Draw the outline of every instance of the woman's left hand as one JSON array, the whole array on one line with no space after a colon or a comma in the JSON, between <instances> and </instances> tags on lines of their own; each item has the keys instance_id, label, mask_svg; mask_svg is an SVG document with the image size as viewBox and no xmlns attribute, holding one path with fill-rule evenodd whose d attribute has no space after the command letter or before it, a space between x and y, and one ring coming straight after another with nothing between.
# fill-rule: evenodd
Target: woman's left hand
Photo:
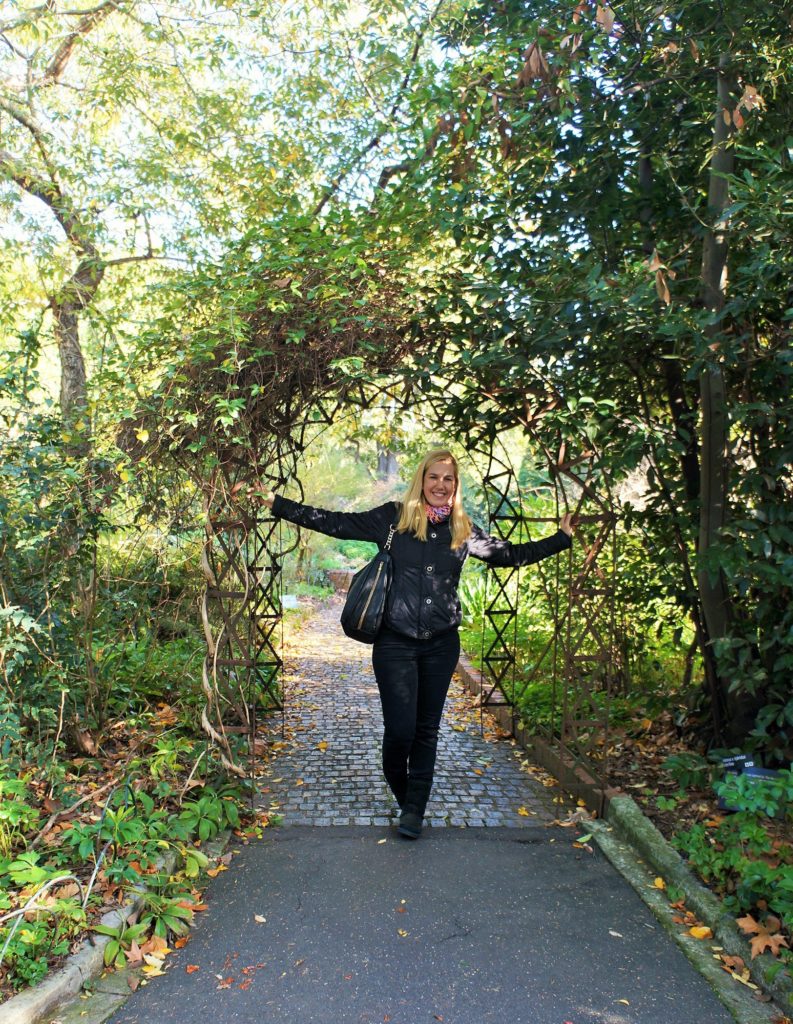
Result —
<instances>
[{"instance_id":1,"label":"woman's left hand","mask_svg":"<svg viewBox=\"0 0 793 1024\"><path fill-rule=\"evenodd\" d=\"M559 529L571 537L576 524L572 513L566 513L561 519L559 523Z\"/></svg>"}]
</instances>

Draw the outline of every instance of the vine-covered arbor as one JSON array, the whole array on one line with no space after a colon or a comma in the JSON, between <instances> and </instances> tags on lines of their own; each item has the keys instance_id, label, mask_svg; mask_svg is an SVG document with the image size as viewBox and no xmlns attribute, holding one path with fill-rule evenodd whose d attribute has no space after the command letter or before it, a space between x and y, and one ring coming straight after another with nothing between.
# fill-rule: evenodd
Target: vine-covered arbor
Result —
<instances>
[{"instance_id":1,"label":"vine-covered arbor","mask_svg":"<svg viewBox=\"0 0 793 1024\"><path fill-rule=\"evenodd\" d=\"M487 602L488 640L481 651L484 686L481 703L508 705L517 725L522 692L533 678L544 679L552 689L554 710L547 740L571 762L587 763L590 778L607 778L609 696L620 674L613 592L616 558L615 518L611 495L596 451L583 436L576 451L561 442L551 449L541 412L524 425L547 472L544 492L551 511L542 521L528 518L518 479L485 406L494 401L471 382L421 370L421 354L434 344L417 320L413 299L370 264L368 273L329 297L325 279L309 276L296 287L291 279L272 280L258 285L247 312L243 301L219 332L217 309L208 310L194 331L190 356L174 366L145 410L124 428L124 445L173 462L200 486L206 526L201 563L205 581L200 613L206 646L202 677L205 700L201 723L229 772L251 776L263 741L256 733L265 715L283 710L280 671L281 569L287 552L279 523L273 519L261 497L297 480L299 458L320 432L351 407L367 408L386 399L394 408L427 405L438 427L459 438L459 449L477 453L488 465L482 483L487 499L491 532L512 540L543 532L565 511L575 511L580 524L572 553L539 570L552 639L528 678L516 672L516 629L519 595L519 570L490 571Z\"/></svg>"}]
</instances>

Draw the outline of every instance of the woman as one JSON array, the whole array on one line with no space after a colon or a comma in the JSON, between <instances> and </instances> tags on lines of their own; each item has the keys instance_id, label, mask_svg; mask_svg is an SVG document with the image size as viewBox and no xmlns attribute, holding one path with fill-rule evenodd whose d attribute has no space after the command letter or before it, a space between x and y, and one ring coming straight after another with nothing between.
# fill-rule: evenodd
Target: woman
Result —
<instances>
[{"instance_id":1,"label":"woman","mask_svg":"<svg viewBox=\"0 0 793 1024\"><path fill-rule=\"evenodd\" d=\"M460 651L458 632L461 610L457 591L462 568L468 554L496 567L527 565L571 547L572 516L565 515L556 534L543 540L516 544L489 536L470 520L463 507L457 462L450 451L435 448L420 462L402 502L390 502L366 512L346 513L317 509L277 496L270 503L274 516L337 538L370 541L383 548L392 525L397 526L391 545L393 573L383 626L373 645L373 667L380 695L384 722L382 761L384 775L401 808L398 831L407 838L418 839L432 785L439 728L445 699Z\"/></svg>"}]
</instances>

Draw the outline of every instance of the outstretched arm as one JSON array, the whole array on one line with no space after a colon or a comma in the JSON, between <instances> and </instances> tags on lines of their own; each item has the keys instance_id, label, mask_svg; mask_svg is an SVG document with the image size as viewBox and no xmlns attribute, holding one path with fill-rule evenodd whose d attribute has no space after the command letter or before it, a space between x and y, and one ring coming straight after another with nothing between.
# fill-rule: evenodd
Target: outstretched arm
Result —
<instances>
[{"instance_id":1,"label":"outstretched arm","mask_svg":"<svg viewBox=\"0 0 793 1024\"><path fill-rule=\"evenodd\" d=\"M471 555L495 567L513 567L531 564L556 554L571 547L574 524L573 516L568 513L560 520L559 529L555 534L541 540L515 543L488 535L474 524L472 534L468 541L468 550Z\"/></svg>"},{"instance_id":2,"label":"outstretched arm","mask_svg":"<svg viewBox=\"0 0 793 1024\"><path fill-rule=\"evenodd\" d=\"M275 518L282 518L299 526L340 539L369 541L379 545L385 543L389 528L395 520L394 503L389 503L374 509L362 512L341 512L322 509L296 502L277 494L273 499L263 499L263 503L269 506Z\"/></svg>"}]
</instances>

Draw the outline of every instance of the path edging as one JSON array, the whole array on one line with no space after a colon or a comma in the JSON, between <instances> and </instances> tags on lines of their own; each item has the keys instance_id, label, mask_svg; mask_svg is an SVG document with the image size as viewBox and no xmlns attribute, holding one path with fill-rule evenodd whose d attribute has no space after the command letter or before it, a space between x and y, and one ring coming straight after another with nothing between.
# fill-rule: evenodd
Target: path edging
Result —
<instances>
[{"instance_id":1,"label":"path edging","mask_svg":"<svg viewBox=\"0 0 793 1024\"><path fill-rule=\"evenodd\" d=\"M730 955L740 956L748 967L753 981L765 992L772 996L787 1013L793 1013L793 979L770 954L761 954L752 961L750 944L737 927L734 917L725 911L717 896L696 879L679 854L645 815L632 798L615 790L608 790L605 819L632 849L637 857L666 882L683 892L686 905L713 932L714 938ZM504 728L511 728L518 743L530 752L533 746L532 737L527 731L515 729L516 721L511 707L486 708ZM456 671L470 692L477 696L483 688L481 674L463 654ZM565 789L565 775L569 775L568 791L578 796L577 777L573 766L566 766L570 769L558 780ZM605 835L600 827L593 830L601 848L609 856L600 840ZM617 870L624 873L619 863L612 861ZM626 880L633 885L631 878L625 873ZM655 906L644 899L653 910Z\"/></svg>"},{"instance_id":2,"label":"path edging","mask_svg":"<svg viewBox=\"0 0 793 1024\"><path fill-rule=\"evenodd\" d=\"M37 985L27 989L12 997L0 1006L0 1024L39 1024L51 1016L53 1012L78 995L86 982L99 976L105 970L103 950L112 937L88 932L80 948L68 957L64 965ZM145 883L141 881L132 888L138 894L120 908L108 912L101 917L100 924L114 928L122 924L143 906L146 889ZM218 857L223 851L231 834L225 830L211 845L210 859ZM172 852L165 856L157 866L159 871L166 871L170 874L176 862L176 853Z\"/></svg>"},{"instance_id":3,"label":"path edging","mask_svg":"<svg viewBox=\"0 0 793 1024\"><path fill-rule=\"evenodd\" d=\"M752 960L750 944L738 928L732 915L725 911L718 897L697 880L680 855L667 841L629 795L619 795L610 800L605 818L665 883L681 891L686 905L713 932L714 938L730 955L740 956L748 967L753 981L764 991L772 995L786 1012L793 1012L793 981L776 959L767 954L761 954Z\"/></svg>"},{"instance_id":4,"label":"path edging","mask_svg":"<svg viewBox=\"0 0 793 1024\"><path fill-rule=\"evenodd\" d=\"M709 940L697 940L673 920L666 891L654 885L653 873L645 862L639 858L632 844L616 827L602 820L596 820L585 825L605 857L634 890L653 915L660 926L674 942L699 974L709 983L718 999L727 1009L738 1024L774 1024L779 1021L780 1009L774 1003L757 1001L748 987L726 978L720 958L716 955L715 937Z\"/></svg>"}]
</instances>

